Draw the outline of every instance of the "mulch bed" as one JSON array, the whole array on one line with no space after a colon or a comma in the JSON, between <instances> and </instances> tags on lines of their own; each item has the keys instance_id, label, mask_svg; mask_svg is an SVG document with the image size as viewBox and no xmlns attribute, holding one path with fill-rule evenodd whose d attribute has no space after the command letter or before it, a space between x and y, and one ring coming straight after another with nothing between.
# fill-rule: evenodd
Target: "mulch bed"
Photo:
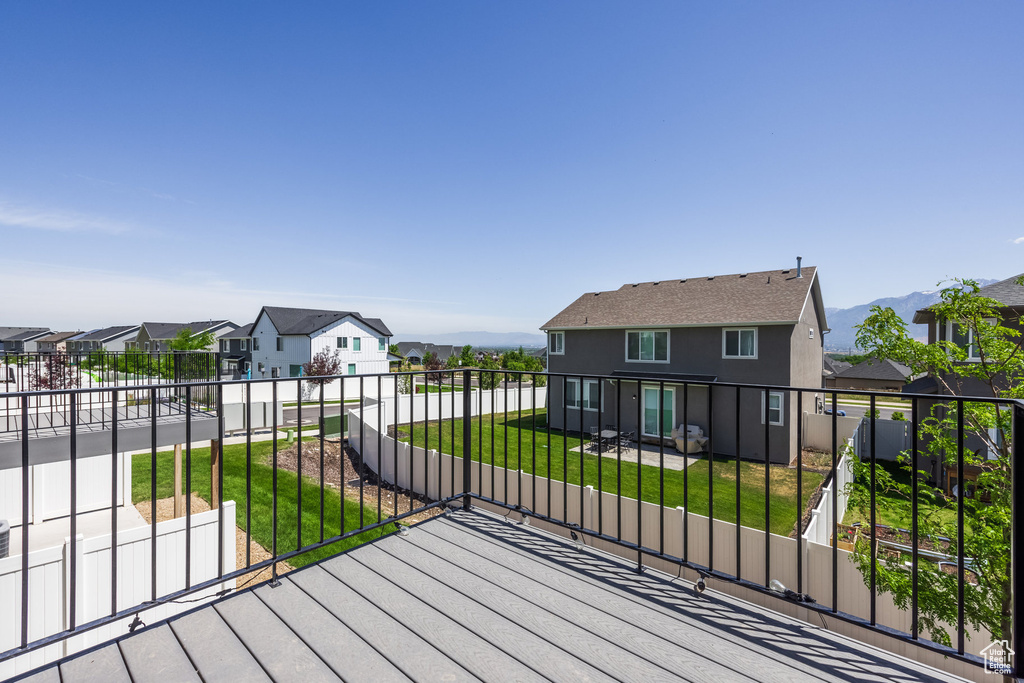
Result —
<instances>
[{"instance_id":1,"label":"mulch bed","mask_svg":"<svg viewBox=\"0 0 1024 683\"><path fill-rule=\"evenodd\" d=\"M324 454L323 462L325 486L340 489L344 481L345 499L359 501L361 495L364 506L372 509L377 507L379 502L382 516L386 518L394 515L396 502L394 488L390 483L381 481L371 469L363 464L360 454L337 439L322 439L302 442L302 475L318 482L320 470L320 449L322 441ZM421 495L400 490L397 496L397 506L400 514L421 506L433 501ZM298 472L298 442L278 452L278 467L294 472ZM406 518L411 524L439 515L441 510L435 508Z\"/></svg>"}]
</instances>

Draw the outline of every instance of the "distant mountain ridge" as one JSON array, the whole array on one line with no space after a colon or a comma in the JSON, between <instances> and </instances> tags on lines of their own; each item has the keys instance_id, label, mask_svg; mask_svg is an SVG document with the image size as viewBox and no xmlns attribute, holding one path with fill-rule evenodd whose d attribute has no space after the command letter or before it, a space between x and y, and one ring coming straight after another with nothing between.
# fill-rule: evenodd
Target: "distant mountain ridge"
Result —
<instances>
[{"instance_id":1,"label":"distant mountain ridge","mask_svg":"<svg viewBox=\"0 0 1024 683\"><path fill-rule=\"evenodd\" d=\"M927 326L911 324L914 313L918 310L939 302L939 289L931 291L917 291L903 296L880 298L872 302L844 309L834 308L825 308L829 327L833 330L824 337L826 351L855 353L859 351L855 344L856 326L862 323L870 314L871 306L888 307L908 323L908 331L915 338L923 341L927 340ZM978 279L979 285L984 286L999 281L992 279Z\"/></svg>"},{"instance_id":2,"label":"distant mountain ridge","mask_svg":"<svg viewBox=\"0 0 1024 683\"><path fill-rule=\"evenodd\" d=\"M475 347L515 347L522 346L526 348L546 346L546 338L544 334L519 332L505 333L497 333L482 331L468 331L464 332L433 334L408 334L396 335L392 341L414 341L426 343L462 345L469 344Z\"/></svg>"}]
</instances>

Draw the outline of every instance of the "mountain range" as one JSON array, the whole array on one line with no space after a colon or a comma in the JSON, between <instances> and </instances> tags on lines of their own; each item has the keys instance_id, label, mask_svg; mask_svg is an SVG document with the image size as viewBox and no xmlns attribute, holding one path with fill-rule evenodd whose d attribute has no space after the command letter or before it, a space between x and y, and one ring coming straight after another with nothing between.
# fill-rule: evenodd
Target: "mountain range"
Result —
<instances>
[{"instance_id":1,"label":"mountain range","mask_svg":"<svg viewBox=\"0 0 1024 683\"><path fill-rule=\"evenodd\" d=\"M908 324L908 330L913 337L922 341L927 341L927 325L914 325L911 321L916 311L939 302L939 290L917 291L903 296L881 298L868 303L844 309L832 308L825 308L828 324L831 330L825 337L825 351L845 353L858 353L855 345L856 327L868 317L872 306L889 307ZM983 286L997 282L991 279L978 279L978 283Z\"/></svg>"}]
</instances>

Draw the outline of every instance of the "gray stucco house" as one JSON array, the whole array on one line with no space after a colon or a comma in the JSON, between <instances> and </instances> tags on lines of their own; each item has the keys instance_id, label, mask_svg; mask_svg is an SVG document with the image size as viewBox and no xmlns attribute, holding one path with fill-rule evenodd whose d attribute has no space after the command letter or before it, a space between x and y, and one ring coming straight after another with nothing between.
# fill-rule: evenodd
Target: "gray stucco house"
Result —
<instances>
[{"instance_id":1,"label":"gray stucco house","mask_svg":"<svg viewBox=\"0 0 1024 683\"><path fill-rule=\"evenodd\" d=\"M822 378L823 347L822 334L827 326L816 267L791 269L630 284L613 291L585 293L540 328L548 334L548 372L582 375L578 378L550 377L549 418L553 427L563 428L563 401L569 431L581 430L588 431L597 427L599 413L602 429L613 425L620 431L638 430L643 440L657 442L660 382L665 382L662 435L667 438L672 428L684 423L699 426L706 433L713 426L715 454L736 455L736 389L711 385L714 381L810 388L803 398L805 410L812 411ZM796 454L797 393L744 388L740 395L740 456L764 458L764 418L769 422L769 456L773 462L789 462ZM641 377L644 381L622 381L622 396L616 396L616 382L587 379L586 375ZM713 392L713 425L708 422L708 393ZM683 415L684 381L687 407ZM615 426L617 403L620 423Z\"/></svg>"}]
</instances>

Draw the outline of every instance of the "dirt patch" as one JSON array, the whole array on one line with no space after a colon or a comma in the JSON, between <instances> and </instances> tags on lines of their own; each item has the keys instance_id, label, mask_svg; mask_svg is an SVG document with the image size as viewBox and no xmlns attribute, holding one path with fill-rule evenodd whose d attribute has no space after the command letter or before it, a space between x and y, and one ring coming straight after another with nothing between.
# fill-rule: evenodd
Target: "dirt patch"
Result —
<instances>
[{"instance_id":1,"label":"dirt patch","mask_svg":"<svg viewBox=\"0 0 1024 683\"><path fill-rule=\"evenodd\" d=\"M339 440L320 439L302 442L302 475L318 482L321 463L319 447L323 444L324 485L335 489L344 488L346 500L360 501L360 482L362 482L362 502L367 508L376 509L379 502L382 518L394 517L396 505L399 514L433 502L424 496L402 490L397 491L397 501L394 486L379 479L370 468L363 464L360 454L350 447L343 447ZM278 466L289 471L298 472L298 442L285 449L278 451ZM435 508L404 518L410 524L437 516L441 512Z\"/></svg>"},{"instance_id":2,"label":"dirt patch","mask_svg":"<svg viewBox=\"0 0 1024 683\"><path fill-rule=\"evenodd\" d=\"M241 576L236 579L236 589L256 583L270 580L272 576L270 567ZM244 529L236 526L236 567L241 568L246 567L246 533ZM173 519L174 506L172 497L157 500L156 508L157 514L157 522ZM249 544L250 559L253 564L272 558L271 553L253 539ZM194 493L190 499L191 513L196 514L209 511L211 506L203 499ZM148 523L152 523L150 501L135 503L135 507ZM285 574L294 568L285 562L278 562L278 574Z\"/></svg>"}]
</instances>

